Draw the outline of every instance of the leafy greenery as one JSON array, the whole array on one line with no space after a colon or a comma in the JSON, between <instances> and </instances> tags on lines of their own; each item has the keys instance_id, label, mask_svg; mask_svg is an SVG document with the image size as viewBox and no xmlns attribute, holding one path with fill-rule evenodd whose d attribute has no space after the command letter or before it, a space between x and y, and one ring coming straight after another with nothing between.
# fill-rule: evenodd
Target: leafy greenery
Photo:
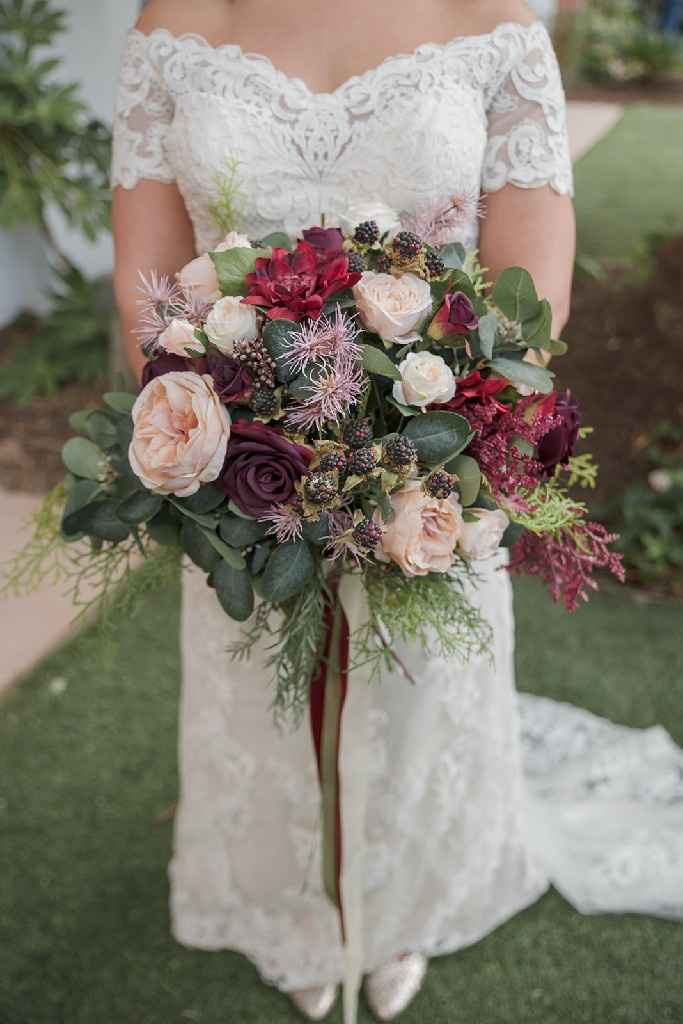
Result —
<instances>
[{"instance_id":1,"label":"leafy greenery","mask_svg":"<svg viewBox=\"0 0 683 1024\"><path fill-rule=\"evenodd\" d=\"M596 80L623 83L635 81L650 82L668 75L676 66L678 54L678 44L675 38L658 31L644 16L638 0L592 0L586 12L584 45L582 55L582 69L587 76Z\"/></svg>"}]
</instances>

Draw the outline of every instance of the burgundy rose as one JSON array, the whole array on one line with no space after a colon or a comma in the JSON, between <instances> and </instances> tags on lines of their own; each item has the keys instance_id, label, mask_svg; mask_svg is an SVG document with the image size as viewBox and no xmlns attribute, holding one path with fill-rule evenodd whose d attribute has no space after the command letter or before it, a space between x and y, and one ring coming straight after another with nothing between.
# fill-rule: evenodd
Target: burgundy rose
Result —
<instances>
[{"instance_id":1,"label":"burgundy rose","mask_svg":"<svg viewBox=\"0 0 683 1024\"><path fill-rule=\"evenodd\" d=\"M456 335L466 335L478 328L479 320L472 302L461 290L446 294L442 305L436 314L430 326L429 331L430 336L437 340Z\"/></svg>"},{"instance_id":2,"label":"burgundy rose","mask_svg":"<svg viewBox=\"0 0 683 1024\"><path fill-rule=\"evenodd\" d=\"M315 249L320 261L326 261L342 255L343 251L344 236L339 228L325 228L316 226L302 231L303 239Z\"/></svg>"},{"instance_id":3,"label":"burgundy rose","mask_svg":"<svg viewBox=\"0 0 683 1024\"><path fill-rule=\"evenodd\" d=\"M151 380L170 372L185 371L189 369L195 369L196 365L194 360L171 354L164 353L155 358L148 361L143 368L141 378L141 386L144 388Z\"/></svg>"},{"instance_id":4,"label":"burgundy rose","mask_svg":"<svg viewBox=\"0 0 683 1024\"><path fill-rule=\"evenodd\" d=\"M271 319L287 319L299 321L305 317L317 318L320 314L325 301L334 294L355 284L360 280L360 273L349 273L347 256L340 255L320 263L315 247L306 241L300 241L294 253L274 246L271 258L257 258L254 272L246 274L246 282L250 290L243 302L265 307Z\"/></svg>"},{"instance_id":5,"label":"burgundy rose","mask_svg":"<svg viewBox=\"0 0 683 1024\"><path fill-rule=\"evenodd\" d=\"M246 515L257 517L269 511L273 506L288 502L295 495L295 485L306 473L314 452L288 440L280 431L258 422L233 421L220 487Z\"/></svg>"},{"instance_id":6,"label":"burgundy rose","mask_svg":"<svg viewBox=\"0 0 683 1024\"><path fill-rule=\"evenodd\" d=\"M561 422L542 437L537 447L537 457L544 470L544 475L547 479L553 475L558 465L566 464L573 453L578 438L581 419L578 405L568 389L564 394L557 395L554 410L554 415L561 418Z\"/></svg>"},{"instance_id":7,"label":"burgundy rose","mask_svg":"<svg viewBox=\"0 0 683 1024\"><path fill-rule=\"evenodd\" d=\"M220 398L225 405L248 401L253 391L253 382L251 376L245 366L236 358L211 350L207 357L207 369L213 379L215 389Z\"/></svg>"}]
</instances>

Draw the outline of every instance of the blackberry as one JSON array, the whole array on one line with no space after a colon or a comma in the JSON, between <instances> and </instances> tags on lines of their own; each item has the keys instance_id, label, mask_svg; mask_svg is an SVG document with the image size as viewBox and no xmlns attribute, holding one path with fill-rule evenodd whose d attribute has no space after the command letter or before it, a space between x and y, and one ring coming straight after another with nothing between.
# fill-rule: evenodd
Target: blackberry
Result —
<instances>
[{"instance_id":1,"label":"blackberry","mask_svg":"<svg viewBox=\"0 0 683 1024\"><path fill-rule=\"evenodd\" d=\"M411 231L401 231L394 238L392 244L394 250L401 259L406 260L411 260L420 254L424 246L422 239Z\"/></svg>"},{"instance_id":2,"label":"blackberry","mask_svg":"<svg viewBox=\"0 0 683 1024\"><path fill-rule=\"evenodd\" d=\"M431 473L424 483L425 491L432 497L444 500L448 498L454 491L456 482L456 478L452 475L444 470L438 470Z\"/></svg>"},{"instance_id":3,"label":"blackberry","mask_svg":"<svg viewBox=\"0 0 683 1024\"><path fill-rule=\"evenodd\" d=\"M276 385L275 364L261 339L253 340L239 340L234 343L234 355L241 363L247 367L258 390L274 390Z\"/></svg>"},{"instance_id":4,"label":"blackberry","mask_svg":"<svg viewBox=\"0 0 683 1024\"><path fill-rule=\"evenodd\" d=\"M362 255L356 252L350 252L348 255L348 273L362 273L367 269L365 261Z\"/></svg>"},{"instance_id":5,"label":"blackberry","mask_svg":"<svg viewBox=\"0 0 683 1024\"><path fill-rule=\"evenodd\" d=\"M270 417L274 415L277 410L278 404L277 396L274 391L266 389L258 389L253 392L250 402L250 407L256 415L264 417Z\"/></svg>"},{"instance_id":6,"label":"blackberry","mask_svg":"<svg viewBox=\"0 0 683 1024\"><path fill-rule=\"evenodd\" d=\"M369 519L365 518L358 523L353 529L352 534L354 540L359 547L366 550L374 549L380 541L382 536L382 528L376 523Z\"/></svg>"},{"instance_id":7,"label":"blackberry","mask_svg":"<svg viewBox=\"0 0 683 1024\"><path fill-rule=\"evenodd\" d=\"M388 466L399 470L409 466L417 461L417 451L412 441L401 435L397 435L386 440L383 446L383 460Z\"/></svg>"},{"instance_id":8,"label":"blackberry","mask_svg":"<svg viewBox=\"0 0 683 1024\"><path fill-rule=\"evenodd\" d=\"M304 481L304 490L305 496L311 504L323 507L333 501L338 496L338 480L335 474L327 472L314 472Z\"/></svg>"},{"instance_id":9,"label":"blackberry","mask_svg":"<svg viewBox=\"0 0 683 1024\"><path fill-rule=\"evenodd\" d=\"M363 222L356 227L354 235L354 240L360 244L371 245L379 240L380 234L378 226L375 221L372 220Z\"/></svg>"},{"instance_id":10,"label":"blackberry","mask_svg":"<svg viewBox=\"0 0 683 1024\"><path fill-rule=\"evenodd\" d=\"M369 418L361 418L363 419L354 420L347 422L343 431L343 441L352 448L361 448L372 440L372 426Z\"/></svg>"},{"instance_id":11,"label":"blackberry","mask_svg":"<svg viewBox=\"0 0 683 1024\"><path fill-rule=\"evenodd\" d=\"M378 461L376 449L373 446L369 445L365 447L357 449L350 454L348 461L348 469L350 474L360 476L364 476L368 474L376 467Z\"/></svg>"},{"instance_id":12,"label":"blackberry","mask_svg":"<svg viewBox=\"0 0 683 1024\"><path fill-rule=\"evenodd\" d=\"M438 254L434 249L430 248L426 251L425 260L425 265L430 277L439 277L445 273L446 269L446 265Z\"/></svg>"},{"instance_id":13,"label":"blackberry","mask_svg":"<svg viewBox=\"0 0 683 1024\"><path fill-rule=\"evenodd\" d=\"M376 273L390 273L392 266L392 261L390 255L384 250L377 255L375 266Z\"/></svg>"},{"instance_id":14,"label":"blackberry","mask_svg":"<svg viewBox=\"0 0 683 1024\"><path fill-rule=\"evenodd\" d=\"M339 449L326 452L321 455L318 468L320 472L338 472L340 475L345 473L347 468L347 457L344 451Z\"/></svg>"}]
</instances>

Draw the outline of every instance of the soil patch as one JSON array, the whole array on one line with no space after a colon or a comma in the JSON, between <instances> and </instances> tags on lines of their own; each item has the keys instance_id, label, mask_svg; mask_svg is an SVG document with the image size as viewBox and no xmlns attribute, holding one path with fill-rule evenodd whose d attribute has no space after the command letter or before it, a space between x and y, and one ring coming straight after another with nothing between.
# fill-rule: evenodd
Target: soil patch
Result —
<instances>
[{"instance_id":1,"label":"soil patch","mask_svg":"<svg viewBox=\"0 0 683 1024\"><path fill-rule=\"evenodd\" d=\"M588 83L577 84L568 90L568 99L572 101L632 104L683 105L683 78L674 78L647 85L629 84L621 85L599 85Z\"/></svg>"}]
</instances>

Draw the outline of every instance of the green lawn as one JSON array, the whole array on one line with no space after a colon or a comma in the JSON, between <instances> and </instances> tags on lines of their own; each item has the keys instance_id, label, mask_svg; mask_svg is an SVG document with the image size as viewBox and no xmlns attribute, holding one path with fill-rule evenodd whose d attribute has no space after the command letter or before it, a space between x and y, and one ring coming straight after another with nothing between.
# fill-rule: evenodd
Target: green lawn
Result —
<instances>
[{"instance_id":1,"label":"green lawn","mask_svg":"<svg viewBox=\"0 0 683 1024\"><path fill-rule=\"evenodd\" d=\"M627 260L637 251L644 235L661 231L670 232L683 230L683 107L665 107L638 105L627 109L622 119L603 140L578 162L576 169L576 186L579 252L600 260Z\"/></svg>"},{"instance_id":2,"label":"green lawn","mask_svg":"<svg viewBox=\"0 0 683 1024\"><path fill-rule=\"evenodd\" d=\"M258 984L254 970L239 956L186 951L172 943L168 929L166 868L172 836L167 810L176 797L176 707L178 687L177 594L173 589L151 602L141 623L124 625L107 666L93 660L93 647L80 641L54 654L1 705L0 733L0 1024L272 1024L299 1019L281 995ZM409 1024L663 1024L683 1019L680 966L683 961L683 927L641 916L581 918L555 892L468 951L434 962L424 993L403 1019ZM519 683L523 688L577 702L622 721L645 726L659 720L683 741L683 652L679 644L681 609L671 606L643 607L607 593L569 620L531 580L517 586Z\"/></svg>"}]
</instances>

